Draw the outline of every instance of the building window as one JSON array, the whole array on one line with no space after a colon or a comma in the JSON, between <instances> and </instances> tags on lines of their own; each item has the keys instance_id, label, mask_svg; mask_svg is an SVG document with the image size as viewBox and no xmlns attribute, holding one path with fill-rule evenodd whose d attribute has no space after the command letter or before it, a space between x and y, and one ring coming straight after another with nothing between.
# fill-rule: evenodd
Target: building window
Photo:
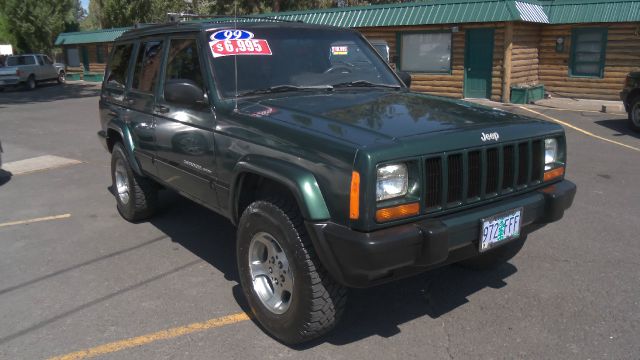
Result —
<instances>
[{"instance_id":1,"label":"building window","mask_svg":"<svg viewBox=\"0 0 640 360\"><path fill-rule=\"evenodd\" d=\"M97 63L105 63L105 50L103 45L99 44L97 45L96 46L96 57Z\"/></svg>"},{"instance_id":2,"label":"building window","mask_svg":"<svg viewBox=\"0 0 640 360\"><path fill-rule=\"evenodd\" d=\"M598 77L602 78L604 76L605 54L607 39L607 28L583 28L581 29L573 29L572 34L571 59L570 75L575 76Z\"/></svg>"},{"instance_id":3,"label":"building window","mask_svg":"<svg viewBox=\"0 0 640 360\"><path fill-rule=\"evenodd\" d=\"M451 33L447 32L429 32L427 33L402 33L399 38L400 42L400 67L401 71L431 73L450 73L451 69Z\"/></svg>"}]
</instances>

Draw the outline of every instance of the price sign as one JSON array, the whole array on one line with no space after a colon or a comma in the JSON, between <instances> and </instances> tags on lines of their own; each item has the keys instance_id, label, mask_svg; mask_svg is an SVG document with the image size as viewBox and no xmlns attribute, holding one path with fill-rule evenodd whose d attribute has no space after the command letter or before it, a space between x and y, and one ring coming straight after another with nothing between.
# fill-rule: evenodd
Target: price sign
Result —
<instances>
[{"instance_id":1,"label":"price sign","mask_svg":"<svg viewBox=\"0 0 640 360\"><path fill-rule=\"evenodd\" d=\"M214 33L210 36L211 40L209 44L214 58L218 57L234 55L273 55L266 39L255 39L253 33L245 30L233 29L235 30L221 30Z\"/></svg>"},{"instance_id":2,"label":"price sign","mask_svg":"<svg viewBox=\"0 0 640 360\"><path fill-rule=\"evenodd\" d=\"M230 39L224 40L211 41L210 44L211 50L214 58L218 57L234 55L272 55L272 53L267 40L261 39L241 39L237 40Z\"/></svg>"}]
</instances>

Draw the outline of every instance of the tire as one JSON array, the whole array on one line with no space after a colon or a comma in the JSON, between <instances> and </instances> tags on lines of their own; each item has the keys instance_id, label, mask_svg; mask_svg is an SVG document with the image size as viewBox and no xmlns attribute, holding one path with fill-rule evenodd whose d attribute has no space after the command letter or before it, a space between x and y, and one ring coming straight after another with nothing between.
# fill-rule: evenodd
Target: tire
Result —
<instances>
[{"instance_id":1,"label":"tire","mask_svg":"<svg viewBox=\"0 0 640 360\"><path fill-rule=\"evenodd\" d=\"M66 75L64 71L60 71L58 75L57 82L58 84L62 84L66 83Z\"/></svg>"},{"instance_id":2,"label":"tire","mask_svg":"<svg viewBox=\"0 0 640 360\"><path fill-rule=\"evenodd\" d=\"M629 125L631 129L637 132L640 132L640 96L635 96L630 103L630 109L628 114L629 116Z\"/></svg>"},{"instance_id":3,"label":"tire","mask_svg":"<svg viewBox=\"0 0 640 360\"><path fill-rule=\"evenodd\" d=\"M117 208L122 217L131 222L137 222L151 217L156 211L158 199L158 186L151 180L138 175L132 170L122 143L116 143L113 148L111 165L112 187L117 203Z\"/></svg>"},{"instance_id":4,"label":"tire","mask_svg":"<svg viewBox=\"0 0 640 360\"><path fill-rule=\"evenodd\" d=\"M347 289L334 281L322 266L314 250L295 201L257 201L248 206L242 215L238 225L237 242L237 258L240 280L244 294L256 319L270 335L283 343L290 345L305 342L324 335L335 327L342 315L347 297ZM272 290L279 286L281 290L280 303L272 301L274 294ZM272 251L259 248L271 240L275 240ZM265 268L264 275L259 276L259 267ZM269 274L266 269L271 266L275 271Z\"/></svg>"},{"instance_id":5,"label":"tire","mask_svg":"<svg viewBox=\"0 0 640 360\"><path fill-rule=\"evenodd\" d=\"M526 240L526 235L520 238L503 245L495 248L475 257L459 262L455 265L474 270L489 270L494 269L502 265L515 256L516 256L523 247Z\"/></svg>"},{"instance_id":6,"label":"tire","mask_svg":"<svg viewBox=\"0 0 640 360\"><path fill-rule=\"evenodd\" d=\"M26 83L27 90L34 90L37 86L37 82L34 75L30 75L27 80Z\"/></svg>"}]
</instances>

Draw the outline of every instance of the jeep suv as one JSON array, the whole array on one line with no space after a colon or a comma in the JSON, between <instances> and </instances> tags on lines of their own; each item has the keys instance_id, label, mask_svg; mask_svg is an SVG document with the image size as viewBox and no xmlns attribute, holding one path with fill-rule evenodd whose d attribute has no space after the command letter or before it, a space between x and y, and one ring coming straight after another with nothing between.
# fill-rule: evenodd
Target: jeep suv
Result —
<instances>
[{"instance_id":1,"label":"jeep suv","mask_svg":"<svg viewBox=\"0 0 640 360\"><path fill-rule=\"evenodd\" d=\"M106 72L99 103L101 126L99 136L111 156L112 186L120 215L132 223L152 216L157 206L159 189L169 188L227 218L237 226L237 263L241 285L255 319L274 337L287 344L301 343L326 333L335 326L343 312L349 287L369 287L456 262L477 269L503 264L520 250L529 232L560 219L572 203L577 186L564 179L567 152L564 130L558 125L460 101L411 92L398 74L394 72L373 47L355 30L298 23L244 21L238 23L218 21L157 25L131 30L115 41Z\"/></svg>"}]
</instances>

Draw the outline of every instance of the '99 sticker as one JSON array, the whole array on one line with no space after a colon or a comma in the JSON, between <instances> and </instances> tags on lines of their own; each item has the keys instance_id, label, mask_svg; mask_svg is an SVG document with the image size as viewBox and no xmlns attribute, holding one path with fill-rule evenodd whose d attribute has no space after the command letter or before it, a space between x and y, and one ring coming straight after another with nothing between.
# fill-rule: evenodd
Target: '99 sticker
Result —
<instances>
[{"instance_id":1,"label":"'99 sticker","mask_svg":"<svg viewBox=\"0 0 640 360\"><path fill-rule=\"evenodd\" d=\"M235 29L235 30L228 29L226 30L221 30L214 33L210 37L211 41L220 40L230 40L251 39L254 37L254 33L244 30Z\"/></svg>"}]
</instances>

